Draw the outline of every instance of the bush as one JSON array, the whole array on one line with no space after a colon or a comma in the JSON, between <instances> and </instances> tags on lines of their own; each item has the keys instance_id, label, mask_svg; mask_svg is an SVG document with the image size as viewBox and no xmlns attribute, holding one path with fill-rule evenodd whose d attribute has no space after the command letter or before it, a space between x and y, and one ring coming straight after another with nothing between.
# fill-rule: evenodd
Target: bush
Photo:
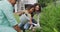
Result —
<instances>
[{"instance_id":1,"label":"bush","mask_svg":"<svg viewBox=\"0 0 60 32\"><path fill-rule=\"evenodd\" d=\"M41 20L40 18L41 22L40 21L41 25L43 32L60 32L60 5L56 4L56 6L52 4L43 9L42 13L41 14Z\"/></svg>"}]
</instances>

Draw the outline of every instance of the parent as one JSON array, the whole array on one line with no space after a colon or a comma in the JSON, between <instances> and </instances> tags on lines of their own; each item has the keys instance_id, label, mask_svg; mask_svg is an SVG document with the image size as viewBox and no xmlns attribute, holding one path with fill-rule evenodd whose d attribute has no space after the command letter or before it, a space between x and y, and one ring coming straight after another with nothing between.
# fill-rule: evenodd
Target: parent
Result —
<instances>
[{"instance_id":1,"label":"parent","mask_svg":"<svg viewBox=\"0 0 60 32\"><path fill-rule=\"evenodd\" d=\"M17 22L14 17L13 12L13 7L16 3L16 0L3 0L5 1L0 1L0 32L20 32L20 30L17 24Z\"/></svg>"}]
</instances>

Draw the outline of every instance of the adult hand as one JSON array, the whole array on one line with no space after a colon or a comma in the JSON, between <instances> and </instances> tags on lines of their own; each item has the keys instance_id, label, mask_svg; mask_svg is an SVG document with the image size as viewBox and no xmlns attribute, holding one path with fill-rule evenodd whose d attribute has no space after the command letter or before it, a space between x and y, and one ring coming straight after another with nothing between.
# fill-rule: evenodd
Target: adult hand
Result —
<instances>
[{"instance_id":1,"label":"adult hand","mask_svg":"<svg viewBox=\"0 0 60 32\"><path fill-rule=\"evenodd\" d=\"M20 27L19 29L18 25L15 25L14 28L17 32L21 32Z\"/></svg>"}]
</instances>

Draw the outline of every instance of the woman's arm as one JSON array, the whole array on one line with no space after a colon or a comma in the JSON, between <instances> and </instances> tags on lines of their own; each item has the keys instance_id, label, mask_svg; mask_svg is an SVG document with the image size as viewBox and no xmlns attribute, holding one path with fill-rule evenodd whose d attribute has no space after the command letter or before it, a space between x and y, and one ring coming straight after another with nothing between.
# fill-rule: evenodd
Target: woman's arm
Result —
<instances>
[{"instance_id":1,"label":"woman's arm","mask_svg":"<svg viewBox=\"0 0 60 32\"><path fill-rule=\"evenodd\" d=\"M30 17L30 24L32 24L32 17Z\"/></svg>"}]
</instances>

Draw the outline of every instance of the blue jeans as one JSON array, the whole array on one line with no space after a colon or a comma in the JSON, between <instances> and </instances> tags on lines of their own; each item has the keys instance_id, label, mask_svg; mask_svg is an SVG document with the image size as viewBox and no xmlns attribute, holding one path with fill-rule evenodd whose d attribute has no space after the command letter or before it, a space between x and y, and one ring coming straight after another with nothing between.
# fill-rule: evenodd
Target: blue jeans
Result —
<instances>
[{"instance_id":1,"label":"blue jeans","mask_svg":"<svg viewBox=\"0 0 60 32\"><path fill-rule=\"evenodd\" d=\"M26 30L30 28L28 27L32 26L27 22L26 24L20 23L19 26L22 30L25 29ZM36 24L37 24L37 21L34 19L32 19L32 22ZM34 26L34 25L33 24L33 26Z\"/></svg>"},{"instance_id":2,"label":"blue jeans","mask_svg":"<svg viewBox=\"0 0 60 32\"><path fill-rule=\"evenodd\" d=\"M23 24L24 23L20 23L19 27L23 30L24 28L25 30L29 29L30 25L29 23Z\"/></svg>"}]
</instances>

